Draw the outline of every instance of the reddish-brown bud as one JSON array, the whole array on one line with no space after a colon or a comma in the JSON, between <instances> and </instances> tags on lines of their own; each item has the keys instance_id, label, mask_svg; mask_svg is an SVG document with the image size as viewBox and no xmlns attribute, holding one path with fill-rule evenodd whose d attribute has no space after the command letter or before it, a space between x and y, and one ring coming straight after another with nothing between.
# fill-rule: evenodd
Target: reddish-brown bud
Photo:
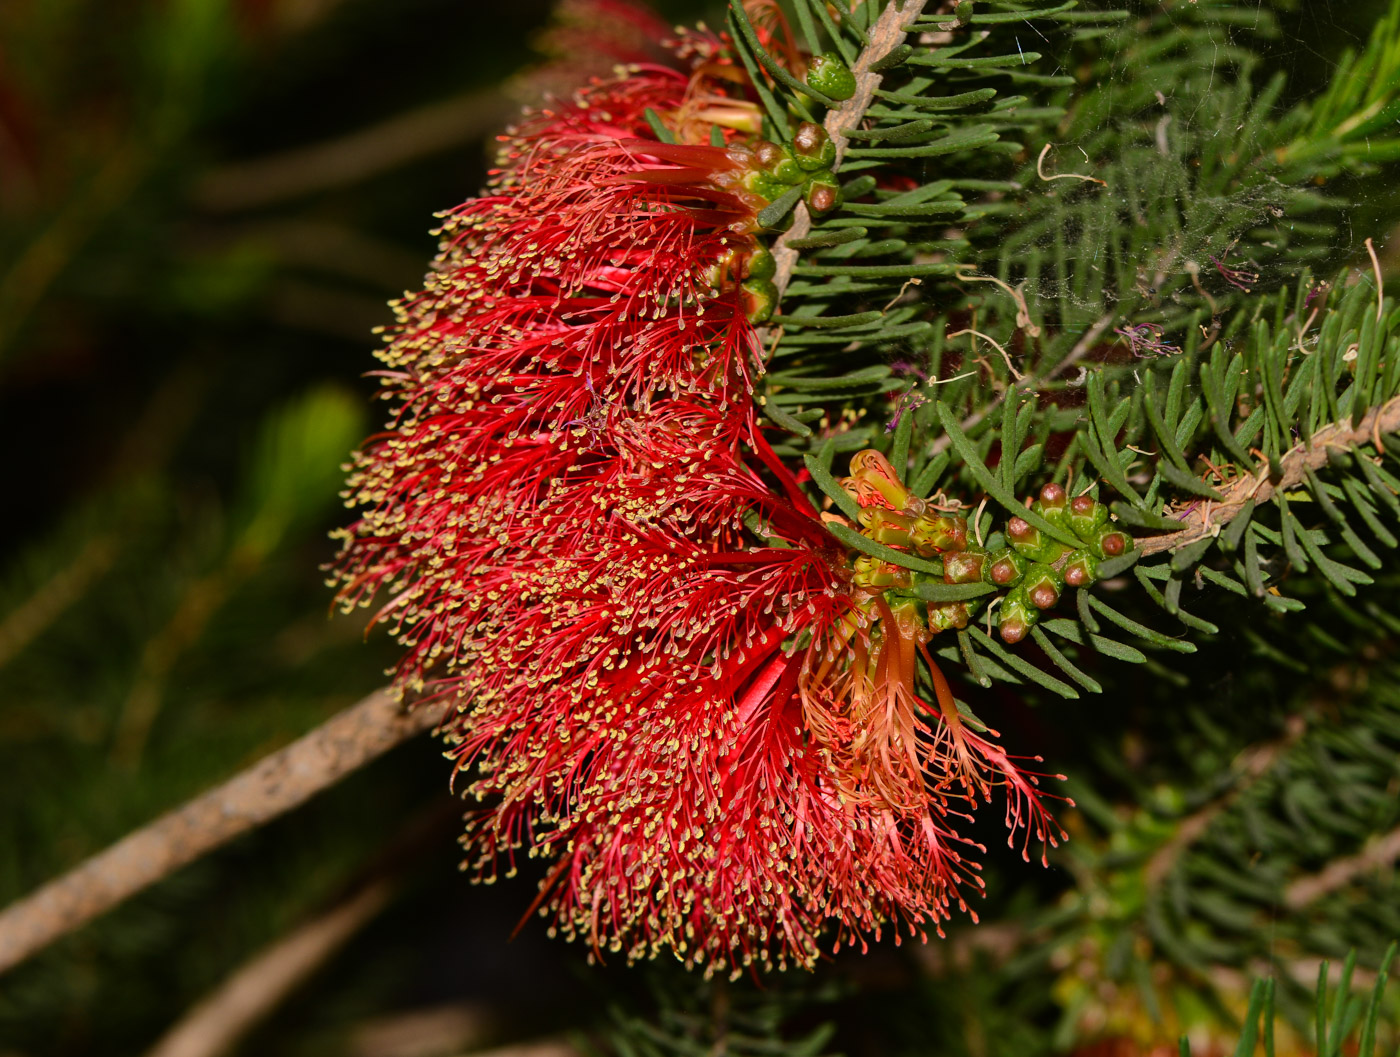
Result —
<instances>
[{"instance_id":1,"label":"reddish-brown bud","mask_svg":"<svg viewBox=\"0 0 1400 1057\"><path fill-rule=\"evenodd\" d=\"M1118 556L1126 552L1128 545L1127 537L1120 531L1112 531L1104 534L1100 542L1100 546L1104 554L1109 557Z\"/></svg>"},{"instance_id":2,"label":"reddish-brown bud","mask_svg":"<svg viewBox=\"0 0 1400 1057\"><path fill-rule=\"evenodd\" d=\"M840 193L838 189L822 184L814 184L811 188L809 194L809 208L816 213L825 213L834 209L839 202Z\"/></svg>"},{"instance_id":3,"label":"reddish-brown bud","mask_svg":"<svg viewBox=\"0 0 1400 1057\"><path fill-rule=\"evenodd\" d=\"M754 147L754 156L759 165L767 169L774 169L785 157L783 150L778 144L765 140L760 140Z\"/></svg>"},{"instance_id":4,"label":"reddish-brown bud","mask_svg":"<svg viewBox=\"0 0 1400 1057\"><path fill-rule=\"evenodd\" d=\"M1097 559L1087 551L1080 550L1071 553L1066 564L1063 568L1062 573L1065 583L1074 587L1083 587L1095 581L1097 570Z\"/></svg>"},{"instance_id":5,"label":"reddish-brown bud","mask_svg":"<svg viewBox=\"0 0 1400 1057\"><path fill-rule=\"evenodd\" d=\"M1006 620L1001 622L998 629L1001 637L1007 644L1016 644L1024 638L1028 630L1028 626L1020 620Z\"/></svg>"},{"instance_id":6,"label":"reddish-brown bud","mask_svg":"<svg viewBox=\"0 0 1400 1057\"><path fill-rule=\"evenodd\" d=\"M809 172L824 168L828 168L834 163L836 151L835 146L822 126L809 122L803 122L799 126L794 135L792 144L797 163L801 168Z\"/></svg>"},{"instance_id":7,"label":"reddish-brown bud","mask_svg":"<svg viewBox=\"0 0 1400 1057\"><path fill-rule=\"evenodd\" d=\"M989 564L984 564L984 580L996 586L1007 586L1017 581L1023 574L1027 564L1025 559L1009 548L988 556L986 560Z\"/></svg>"},{"instance_id":8,"label":"reddish-brown bud","mask_svg":"<svg viewBox=\"0 0 1400 1057\"><path fill-rule=\"evenodd\" d=\"M1003 586L1009 584L1017 578L1018 571L1012 562L1008 559L1003 559L992 564L990 575L995 584Z\"/></svg>"},{"instance_id":9,"label":"reddish-brown bud","mask_svg":"<svg viewBox=\"0 0 1400 1057\"><path fill-rule=\"evenodd\" d=\"M943 558L944 580L948 584L969 583L981 580L986 554L978 552L963 551L946 553Z\"/></svg>"}]
</instances>

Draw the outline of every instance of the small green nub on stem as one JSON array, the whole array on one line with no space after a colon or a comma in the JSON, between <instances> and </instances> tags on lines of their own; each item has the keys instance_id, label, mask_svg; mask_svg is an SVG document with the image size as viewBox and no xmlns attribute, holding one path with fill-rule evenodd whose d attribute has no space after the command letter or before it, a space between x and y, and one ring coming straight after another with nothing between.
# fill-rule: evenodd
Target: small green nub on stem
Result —
<instances>
[{"instance_id":1,"label":"small green nub on stem","mask_svg":"<svg viewBox=\"0 0 1400 1057\"><path fill-rule=\"evenodd\" d=\"M836 53L827 52L812 57L805 79L806 83L811 87L833 99L843 101L852 97L856 90L856 80L851 71Z\"/></svg>"}]
</instances>

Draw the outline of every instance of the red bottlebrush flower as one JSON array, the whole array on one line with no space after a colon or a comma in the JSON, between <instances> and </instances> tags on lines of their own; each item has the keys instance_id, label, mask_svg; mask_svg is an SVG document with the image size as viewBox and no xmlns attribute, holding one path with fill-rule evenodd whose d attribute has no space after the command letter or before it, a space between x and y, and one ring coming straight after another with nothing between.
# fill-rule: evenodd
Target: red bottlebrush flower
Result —
<instances>
[{"instance_id":1,"label":"red bottlebrush flower","mask_svg":"<svg viewBox=\"0 0 1400 1057\"><path fill-rule=\"evenodd\" d=\"M717 42L691 38L692 74L645 66L530 116L508 136L488 193L449 214L441 254L423 292L400 303L381 374L394 410L389 426L358 453L349 496L363 513L346 531L336 578L346 607L387 594L374 619L390 623L407 649L397 674L400 687L461 702L445 731L468 792L479 804L466 840L483 879L512 868L521 849L555 860L539 901L563 934L635 958L666 949L704 968L814 963L823 931L860 944L890 923L919 936L965 904L962 886L981 884L954 823L999 786L1008 791L1008 824L1050 841L1055 835L1028 777L994 743L969 729L925 645L935 629L916 607L881 593L901 570L855 569L757 428L750 393L759 352L744 281L763 252L754 229L763 200L745 189L756 155L739 144L709 146L711 127L742 128L753 112ZM925 512L878 456L853 461L864 501L898 532ZM915 545L929 552L967 535L945 517ZM920 657L934 674L936 702L926 703L915 686ZM680 143L659 143L653 122L664 122Z\"/></svg>"}]
</instances>

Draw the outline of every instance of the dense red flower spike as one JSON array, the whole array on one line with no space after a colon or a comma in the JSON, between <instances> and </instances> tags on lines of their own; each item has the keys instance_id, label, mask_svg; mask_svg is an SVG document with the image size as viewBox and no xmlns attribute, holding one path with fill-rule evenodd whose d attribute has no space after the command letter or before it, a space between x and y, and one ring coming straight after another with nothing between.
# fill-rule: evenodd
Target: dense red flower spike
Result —
<instances>
[{"instance_id":1,"label":"dense red flower spike","mask_svg":"<svg viewBox=\"0 0 1400 1057\"><path fill-rule=\"evenodd\" d=\"M509 137L488 193L448 215L442 252L423 292L400 303L381 372L394 416L357 457L348 495L363 514L348 530L335 578L347 608L387 594L376 614L408 647L396 678L401 688L460 701L446 732L469 795L479 803L465 841L486 880L524 851L554 860L539 902L565 935L636 958L667 948L705 968L813 963L822 931L861 945L887 923L920 937L964 903L960 887L981 884L953 823L998 785L1008 789L1008 824L1051 833L1030 777L963 723L940 673L936 705L919 698L913 680L927 635L914 615L853 584L847 558L755 425L750 391L760 352L738 282L757 247L754 197L742 189L752 155L733 137L753 113L716 41L689 37L690 74L642 66L528 117ZM663 121L680 142L659 143L653 122ZM716 124L728 129L726 146L709 145Z\"/></svg>"}]
</instances>

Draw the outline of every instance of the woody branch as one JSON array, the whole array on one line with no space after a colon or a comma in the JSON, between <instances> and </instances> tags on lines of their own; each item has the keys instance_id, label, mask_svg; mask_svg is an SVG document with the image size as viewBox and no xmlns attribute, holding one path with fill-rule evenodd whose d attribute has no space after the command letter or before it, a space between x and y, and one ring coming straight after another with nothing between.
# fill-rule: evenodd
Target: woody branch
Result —
<instances>
[{"instance_id":1,"label":"woody branch","mask_svg":"<svg viewBox=\"0 0 1400 1057\"><path fill-rule=\"evenodd\" d=\"M1367 412L1355 427L1348 421L1331 423L1314 432L1309 441L1295 445L1279 459L1283 473L1273 480L1267 465L1256 473L1239 478L1223 490L1221 499L1203 502L1179 518L1183 528L1163 535L1134 539L1134 545L1143 556L1181 548L1214 534L1241 513L1251 501L1257 504L1265 502L1277 493L1295 487L1305 480L1306 472L1325 466L1332 452L1349 450L1369 441L1380 447L1379 435L1400 431L1400 396Z\"/></svg>"},{"instance_id":2,"label":"woody branch","mask_svg":"<svg viewBox=\"0 0 1400 1057\"><path fill-rule=\"evenodd\" d=\"M868 41L851 69L856 81L855 93L838 109L830 110L824 121L824 128L836 149L836 160L832 168L838 170L848 144L848 133L859 125L871 105L883 74L870 68L903 41L908 29L923 11L927 0L906 0L902 6L895 0L890 1L868 34ZM777 269L773 280L780 298L791 279L799 254L787 243L807 236L811 228L811 216L805 204L799 201L794 210L792 226L776 241L773 251Z\"/></svg>"}]
</instances>

